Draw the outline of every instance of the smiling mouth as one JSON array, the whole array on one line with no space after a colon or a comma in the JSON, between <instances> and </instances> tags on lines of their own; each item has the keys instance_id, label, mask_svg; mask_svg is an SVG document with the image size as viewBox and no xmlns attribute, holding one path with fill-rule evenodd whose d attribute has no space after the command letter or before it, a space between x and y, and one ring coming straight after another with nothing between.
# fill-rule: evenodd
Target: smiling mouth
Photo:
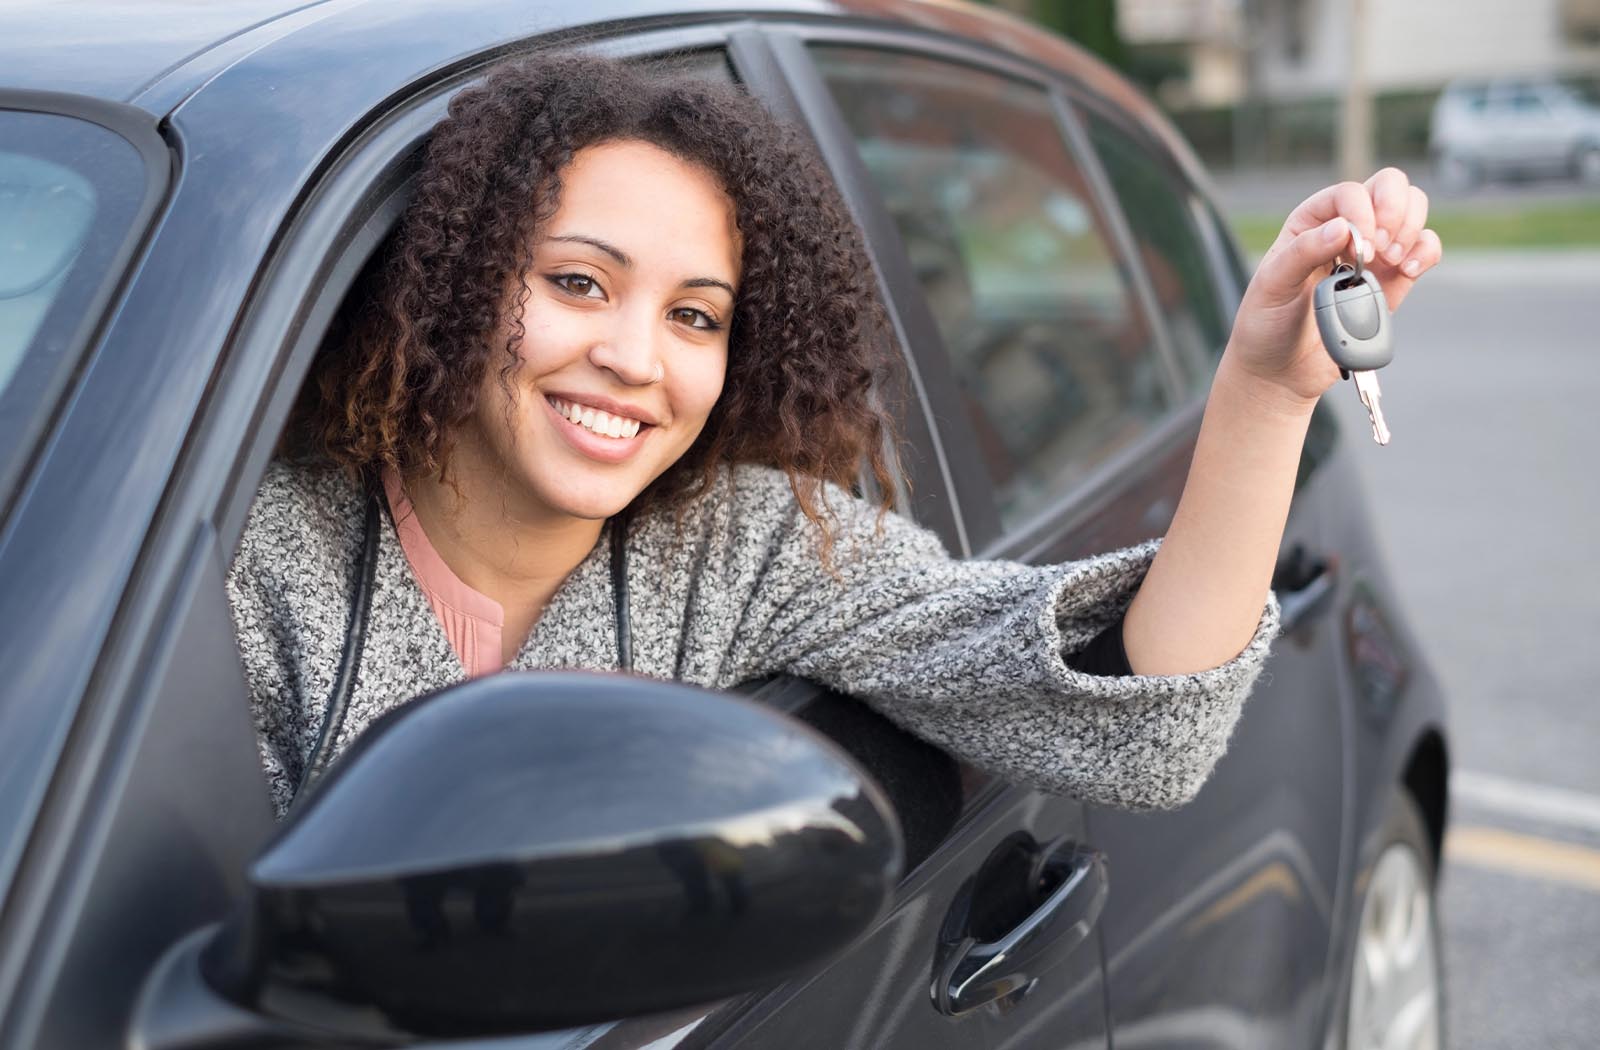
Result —
<instances>
[{"instance_id":1,"label":"smiling mouth","mask_svg":"<svg viewBox=\"0 0 1600 1050\"><path fill-rule=\"evenodd\" d=\"M598 436L621 440L631 439L637 435L642 428L650 426L637 419L613 414L591 407L553 397L546 397L548 401L557 412L571 423Z\"/></svg>"}]
</instances>

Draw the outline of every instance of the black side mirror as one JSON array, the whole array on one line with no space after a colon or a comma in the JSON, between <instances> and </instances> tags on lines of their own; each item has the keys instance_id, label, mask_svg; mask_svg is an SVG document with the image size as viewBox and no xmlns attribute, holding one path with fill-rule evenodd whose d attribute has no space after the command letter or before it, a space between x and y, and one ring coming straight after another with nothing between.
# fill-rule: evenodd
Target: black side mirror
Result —
<instances>
[{"instance_id":1,"label":"black side mirror","mask_svg":"<svg viewBox=\"0 0 1600 1050\"><path fill-rule=\"evenodd\" d=\"M749 701L681 685L624 676L558 673L496 675L421 698L383 718L341 759L250 868L251 899L205 946L199 965L207 983L239 1008L299 1027L379 1038L405 1033L466 1036L560 1028L707 1002L764 987L816 967L871 926L886 906L902 863L902 836L883 793L841 750L800 723ZM142 1011L150 1022L164 995L151 987ZM168 1032L183 1028L170 1017L151 1027ZM192 991L166 999L193 1004Z\"/></svg>"}]
</instances>

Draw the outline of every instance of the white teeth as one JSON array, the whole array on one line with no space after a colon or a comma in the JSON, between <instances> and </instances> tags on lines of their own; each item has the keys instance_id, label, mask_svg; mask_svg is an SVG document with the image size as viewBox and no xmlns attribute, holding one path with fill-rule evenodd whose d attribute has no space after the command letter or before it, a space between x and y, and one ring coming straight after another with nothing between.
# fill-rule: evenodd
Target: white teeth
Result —
<instances>
[{"instance_id":1,"label":"white teeth","mask_svg":"<svg viewBox=\"0 0 1600 1050\"><path fill-rule=\"evenodd\" d=\"M551 403L564 418L597 434L614 438L631 438L637 435L642 425L641 421L622 416L618 416L590 407L567 402L556 398L550 398Z\"/></svg>"}]
</instances>

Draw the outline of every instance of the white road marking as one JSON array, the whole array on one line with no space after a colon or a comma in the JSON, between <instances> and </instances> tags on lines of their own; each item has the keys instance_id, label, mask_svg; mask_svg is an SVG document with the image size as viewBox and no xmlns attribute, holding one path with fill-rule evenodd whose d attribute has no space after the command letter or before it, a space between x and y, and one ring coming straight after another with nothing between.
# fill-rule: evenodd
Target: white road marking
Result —
<instances>
[{"instance_id":1,"label":"white road marking","mask_svg":"<svg viewBox=\"0 0 1600 1050\"><path fill-rule=\"evenodd\" d=\"M1423 280L1434 284L1500 288L1508 284L1575 285L1590 287L1600 274L1600 252L1585 249L1469 251L1453 251L1446 245L1444 258L1435 270L1428 273Z\"/></svg>"},{"instance_id":2,"label":"white road marking","mask_svg":"<svg viewBox=\"0 0 1600 1050\"><path fill-rule=\"evenodd\" d=\"M1484 810L1535 821L1600 833L1600 796L1470 771L1456 771L1451 775L1450 790L1452 798Z\"/></svg>"}]
</instances>

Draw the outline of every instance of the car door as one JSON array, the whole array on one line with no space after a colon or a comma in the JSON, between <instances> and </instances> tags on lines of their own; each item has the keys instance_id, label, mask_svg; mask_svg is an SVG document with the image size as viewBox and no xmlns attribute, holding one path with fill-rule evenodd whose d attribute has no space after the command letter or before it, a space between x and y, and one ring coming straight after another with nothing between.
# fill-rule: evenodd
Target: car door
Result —
<instances>
[{"instance_id":1,"label":"car door","mask_svg":"<svg viewBox=\"0 0 1600 1050\"><path fill-rule=\"evenodd\" d=\"M885 198L938 326L938 343L961 392L961 407L938 418L941 441L979 449L990 508L969 488L961 506L982 553L1040 561L1064 560L1160 535L1176 508L1211 372L1224 344L1241 283L1211 211L1167 150L1134 119L1065 85L1053 97L957 60L819 47L818 59ZM1319 411L1310 438L1279 579L1289 633L1236 734L1232 750L1197 800L1175 813L1137 814L1091 806L1088 841L1106 854L1112 886L1101 928L1114 1042L1118 1045L1312 1046L1327 1002L1323 993L1343 845L1343 722L1337 645L1328 613L1338 561L1323 543L1318 516L1330 512L1317 470L1331 440L1331 416ZM1075 804L1038 796L1046 809Z\"/></svg>"},{"instance_id":2,"label":"car door","mask_svg":"<svg viewBox=\"0 0 1600 1050\"><path fill-rule=\"evenodd\" d=\"M964 454L945 458L970 545L976 554L1044 560L1143 538L1151 515L1170 514L1170 469L1131 487L1119 482L1121 468L1152 448L1181 394L1171 347L1157 338L1092 178L1060 133L1060 99L1025 71L976 48L914 44L892 35L812 34L804 45L846 134L855 146L856 171L836 160L847 178L870 182L887 214L862 221L885 255L897 254L914 281L891 289L899 315L917 322L911 352L941 447ZM1098 1036L1075 1018L1083 1009L1056 999L997 1034L1000 1046L1093 1045ZM1010 785L994 788L1078 828L1080 804ZM1118 860L1108 853L1110 902L1122 895ZM1093 505L1098 533L1084 535L1060 523L1089 521L1084 506ZM1067 551L1057 533L1080 547ZM1092 832L1084 844L1100 850Z\"/></svg>"},{"instance_id":3,"label":"car door","mask_svg":"<svg viewBox=\"0 0 1600 1050\"><path fill-rule=\"evenodd\" d=\"M1222 760L1196 800L1176 812L1139 815L1092 807L1090 826L1112 856L1128 890L1107 908L1105 934L1114 1036L1119 1046L1319 1047L1345 843L1347 716L1334 598L1343 562L1325 525L1340 518L1326 462L1338 435L1327 406L1318 409L1309 431L1274 584L1283 608L1284 631ZM1135 122L1085 99L1073 107L1108 178L1154 300L1173 342L1201 350L1182 354L1189 390L1200 395L1210 372L1192 368L1219 355L1239 292L1210 211L1174 159Z\"/></svg>"}]
</instances>

